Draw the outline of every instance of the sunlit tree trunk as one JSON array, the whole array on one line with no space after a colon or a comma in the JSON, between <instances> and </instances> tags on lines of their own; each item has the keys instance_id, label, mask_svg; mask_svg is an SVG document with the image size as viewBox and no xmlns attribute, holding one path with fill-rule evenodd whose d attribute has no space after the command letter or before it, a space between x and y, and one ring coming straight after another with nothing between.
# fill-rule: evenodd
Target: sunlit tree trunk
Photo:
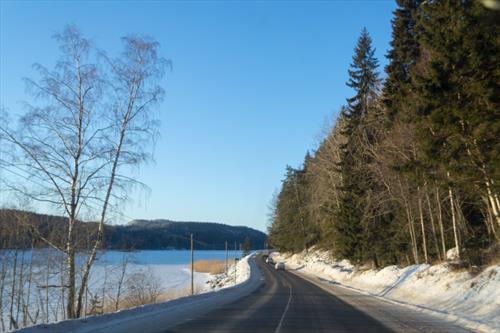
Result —
<instances>
[{"instance_id":1,"label":"sunlit tree trunk","mask_svg":"<svg viewBox=\"0 0 500 333\"><path fill-rule=\"evenodd\" d=\"M420 186L417 186L418 207L421 228L422 238L422 245L424 252L424 257L425 263L429 263L428 257L425 228L424 221L423 211L421 199L421 195Z\"/></svg>"},{"instance_id":2,"label":"sunlit tree trunk","mask_svg":"<svg viewBox=\"0 0 500 333\"><path fill-rule=\"evenodd\" d=\"M426 197L426 200L429 212L429 216L431 223L432 231L433 235L433 239L435 246L437 255L439 260L441 261L442 257L440 252L436 229L435 224L434 216L429 195L427 188L426 189L425 193Z\"/></svg>"},{"instance_id":3,"label":"sunlit tree trunk","mask_svg":"<svg viewBox=\"0 0 500 333\"><path fill-rule=\"evenodd\" d=\"M459 243L458 231L457 226L456 215L454 202L453 191L451 187L452 186L448 186L448 192L450 205L450 209L452 217L452 222L454 238L457 255L458 259L462 258L461 257L461 251ZM449 172L448 175L449 177Z\"/></svg>"}]
</instances>

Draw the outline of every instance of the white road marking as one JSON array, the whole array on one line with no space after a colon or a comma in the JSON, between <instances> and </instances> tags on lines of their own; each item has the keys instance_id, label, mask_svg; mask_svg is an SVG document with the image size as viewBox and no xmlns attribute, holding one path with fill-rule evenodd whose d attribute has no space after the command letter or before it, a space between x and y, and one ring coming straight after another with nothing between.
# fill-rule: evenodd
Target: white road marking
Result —
<instances>
[{"instance_id":1,"label":"white road marking","mask_svg":"<svg viewBox=\"0 0 500 333\"><path fill-rule=\"evenodd\" d=\"M279 333L280 330L286 314L289 308L292 298L292 286L287 281L287 284L289 284L289 290L290 290L288 302L282 315L278 325L274 333Z\"/></svg>"}]
</instances>

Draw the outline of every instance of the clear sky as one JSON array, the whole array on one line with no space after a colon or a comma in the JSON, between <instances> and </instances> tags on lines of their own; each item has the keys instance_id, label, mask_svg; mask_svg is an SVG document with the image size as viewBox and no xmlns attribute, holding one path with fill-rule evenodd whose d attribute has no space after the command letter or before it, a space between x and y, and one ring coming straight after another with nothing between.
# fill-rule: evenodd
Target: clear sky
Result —
<instances>
[{"instance_id":1,"label":"clear sky","mask_svg":"<svg viewBox=\"0 0 500 333\"><path fill-rule=\"evenodd\" d=\"M14 112L21 108L21 101L26 100L23 77L35 77L30 65L36 62L50 66L58 58L58 50L51 36L69 23L74 23L99 47L113 51L120 47L120 37L130 33L150 35L161 43L163 55L173 61L173 70L165 79L166 99L160 107L161 121L161 136L155 148L155 163L142 167L136 176L150 187L150 194L136 193L123 212L130 218L165 218L177 220L212 221L253 227L264 231L266 227L269 201L283 179L286 165L300 166L306 151L316 147L326 120L335 117L339 108L352 93L345 85L348 68L356 41L362 28L366 26L371 34L382 68L387 62L384 56L389 46L391 30L390 22L395 5L393 1L198 1L0 1L0 103Z\"/></svg>"}]
</instances>

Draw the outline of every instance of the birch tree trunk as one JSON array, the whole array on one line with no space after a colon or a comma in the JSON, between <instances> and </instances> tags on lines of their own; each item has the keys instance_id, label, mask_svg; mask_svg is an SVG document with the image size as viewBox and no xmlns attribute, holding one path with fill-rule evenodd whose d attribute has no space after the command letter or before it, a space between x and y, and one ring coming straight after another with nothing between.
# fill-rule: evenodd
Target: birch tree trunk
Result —
<instances>
[{"instance_id":1,"label":"birch tree trunk","mask_svg":"<svg viewBox=\"0 0 500 333\"><path fill-rule=\"evenodd\" d=\"M1 263L0 280L0 309L2 309L2 315L0 315L0 327L2 331L2 332L6 330L3 313L4 305L4 296L5 280L8 273L7 267L8 267L7 257L5 255L2 259Z\"/></svg>"},{"instance_id":2,"label":"birch tree trunk","mask_svg":"<svg viewBox=\"0 0 500 333\"><path fill-rule=\"evenodd\" d=\"M435 193L436 201L438 209L438 221L440 229L441 242L443 254L443 260L446 260L446 246L444 229L442 217L442 210L440 196L438 187L435 188Z\"/></svg>"},{"instance_id":3,"label":"birch tree trunk","mask_svg":"<svg viewBox=\"0 0 500 333\"><path fill-rule=\"evenodd\" d=\"M417 245L415 232L413 223L413 219L410 212L410 208L405 203L405 209L407 216L408 223L408 227L411 239L412 245L412 249L414 260L416 264L419 264L418 248Z\"/></svg>"},{"instance_id":4,"label":"birch tree trunk","mask_svg":"<svg viewBox=\"0 0 500 333\"><path fill-rule=\"evenodd\" d=\"M60 301L61 299L61 313L62 319L66 319L67 318L66 314L66 310L65 299L66 295L65 290L66 290L64 273L65 271L62 263L61 262L60 273L60 291L61 296ZM57 320L58 312L56 309L56 322Z\"/></svg>"},{"instance_id":5,"label":"birch tree trunk","mask_svg":"<svg viewBox=\"0 0 500 333\"><path fill-rule=\"evenodd\" d=\"M400 178L398 176L398 181L404 208L405 210L408 224L408 228L412 245L412 251L414 260L416 264L419 264L418 250L415 231L414 228L412 215L411 213L411 209L403 188L403 185Z\"/></svg>"},{"instance_id":6,"label":"birch tree trunk","mask_svg":"<svg viewBox=\"0 0 500 333\"><path fill-rule=\"evenodd\" d=\"M420 186L417 186L417 190L418 204L420 223L421 224L422 242L422 247L423 245L425 263L429 262L427 249L426 236L423 212L421 198L421 193Z\"/></svg>"},{"instance_id":7,"label":"birch tree trunk","mask_svg":"<svg viewBox=\"0 0 500 333\"><path fill-rule=\"evenodd\" d=\"M490 183L491 182L487 181L485 183L487 191L488 198L490 202L490 204L492 215L498 226L500 226L500 211L499 213L500 207L498 197L497 195L492 193Z\"/></svg>"},{"instance_id":8,"label":"birch tree trunk","mask_svg":"<svg viewBox=\"0 0 500 333\"><path fill-rule=\"evenodd\" d=\"M432 231L433 235L433 239L438 257L438 258L441 262L442 259L439 247L436 230L435 226L435 222L431 204L428 192L426 186L425 197L426 195L426 200L429 212L429 216L431 223Z\"/></svg>"},{"instance_id":9,"label":"birch tree trunk","mask_svg":"<svg viewBox=\"0 0 500 333\"><path fill-rule=\"evenodd\" d=\"M457 256L460 261L461 256L461 252L459 242L457 226L456 215L455 211L454 202L453 192L451 186L448 186L448 191L450 204L450 208L452 216L452 220L453 230L454 236L455 246L457 250ZM449 177L449 172L448 175Z\"/></svg>"},{"instance_id":10,"label":"birch tree trunk","mask_svg":"<svg viewBox=\"0 0 500 333\"><path fill-rule=\"evenodd\" d=\"M118 129L116 140L117 144L113 147L112 156L109 161L112 166L106 185L106 191L102 203L97 237L84 267L83 274L78 294L76 312L77 317L81 315L83 297L91 269L96 257L97 252L103 242L104 234L104 227L114 186L118 175L118 166L125 164L133 165L137 164L145 158L140 148L134 147L136 143L142 140L152 141L155 129L152 124L149 108L159 102L163 95L163 89L159 86L153 84L154 79L163 77L164 71L164 66L169 64L166 60L157 56L158 43L144 39L132 37L125 37L125 59L121 59L112 61L106 58L116 76L116 87L115 92L118 96L117 105L126 105L122 108L118 107L114 112L116 118L111 127ZM126 144L132 147L136 150L126 150ZM122 157L126 153L127 157Z\"/></svg>"},{"instance_id":11,"label":"birch tree trunk","mask_svg":"<svg viewBox=\"0 0 500 333\"><path fill-rule=\"evenodd\" d=\"M47 263L45 275L45 282L46 286L45 291L45 322L48 323L49 321L49 279L50 275L51 263L50 248L48 252L47 250Z\"/></svg>"},{"instance_id":12,"label":"birch tree trunk","mask_svg":"<svg viewBox=\"0 0 500 333\"><path fill-rule=\"evenodd\" d=\"M120 300L122 292L122 289L125 278L128 263L128 259L124 256L123 258L122 265L119 278L117 287L117 291L115 299L115 311L118 311L119 309ZM226 252L227 250L227 241L226 243ZM226 268L226 275L227 273L227 267ZM227 266L227 262L226 262L226 266ZM227 257L226 260L227 261Z\"/></svg>"},{"instance_id":13,"label":"birch tree trunk","mask_svg":"<svg viewBox=\"0 0 500 333\"><path fill-rule=\"evenodd\" d=\"M9 329L11 330L17 328L17 323L15 322L14 313L14 307L16 291L16 282L17 268L18 254L18 250L16 249L14 254L13 261L12 277L11 284L10 298L9 317Z\"/></svg>"},{"instance_id":14,"label":"birch tree trunk","mask_svg":"<svg viewBox=\"0 0 500 333\"><path fill-rule=\"evenodd\" d=\"M31 252L31 254L29 268L28 283L26 297L26 301L23 302L23 309L24 313L23 318L23 326L27 326L27 319L29 318L32 324L35 324L31 321L33 320L31 316L30 315L30 311L29 307L31 303L30 302L31 291L33 275L33 271L34 251L34 246L32 241Z\"/></svg>"},{"instance_id":15,"label":"birch tree trunk","mask_svg":"<svg viewBox=\"0 0 500 333\"><path fill-rule=\"evenodd\" d=\"M485 204L488 208L486 212L486 223L488 231L488 233L494 235L495 239L500 240L500 238L498 234L497 233L494 219L491 208L489 199L487 198L483 198Z\"/></svg>"}]
</instances>

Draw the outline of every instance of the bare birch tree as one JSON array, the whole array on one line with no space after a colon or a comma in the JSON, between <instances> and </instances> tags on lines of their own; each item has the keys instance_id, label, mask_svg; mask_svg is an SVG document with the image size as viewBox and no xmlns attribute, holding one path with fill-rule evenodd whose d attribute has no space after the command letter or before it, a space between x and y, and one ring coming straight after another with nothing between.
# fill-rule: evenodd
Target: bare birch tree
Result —
<instances>
[{"instance_id":1,"label":"bare birch tree","mask_svg":"<svg viewBox=\"0 0 500 333\"><path fill-rule=\"evenodd\" d=\"M65 215L67 219L64 240L51 240L38 235L49 246L64 254L66 259L63 285L65 290L66 315L70 318L81 317L84 294L87 287L90 271L103 241L105 223L114 204L125 197L130 185L138 182L120 173L131 166L138 166L152 156L146 150L158 131L154 107L162 100L163 90L159 84L168 62L158 55L159 44L149 38L133 37L123 37L124 52L114 60L98 50L74 26L69 26L54 37L60 46L61 58L52 70L38 64L33 65L39 76L38 80L26 79L27 85L34 98L34 102L26 105L26 112L20 117L19 128L13 129L2 122L0 126L0 135L12 148L9 158L2 158L2 165L19 176L16 181L5 184L10 191L21 193L37 202L51 206ZM82 278L78 282L76 258L81 249L77 241L76 231L81 215L86 212L98 213L98 230L92 241L86 261L82 269Z\"/></svg>"}]
</instances>

